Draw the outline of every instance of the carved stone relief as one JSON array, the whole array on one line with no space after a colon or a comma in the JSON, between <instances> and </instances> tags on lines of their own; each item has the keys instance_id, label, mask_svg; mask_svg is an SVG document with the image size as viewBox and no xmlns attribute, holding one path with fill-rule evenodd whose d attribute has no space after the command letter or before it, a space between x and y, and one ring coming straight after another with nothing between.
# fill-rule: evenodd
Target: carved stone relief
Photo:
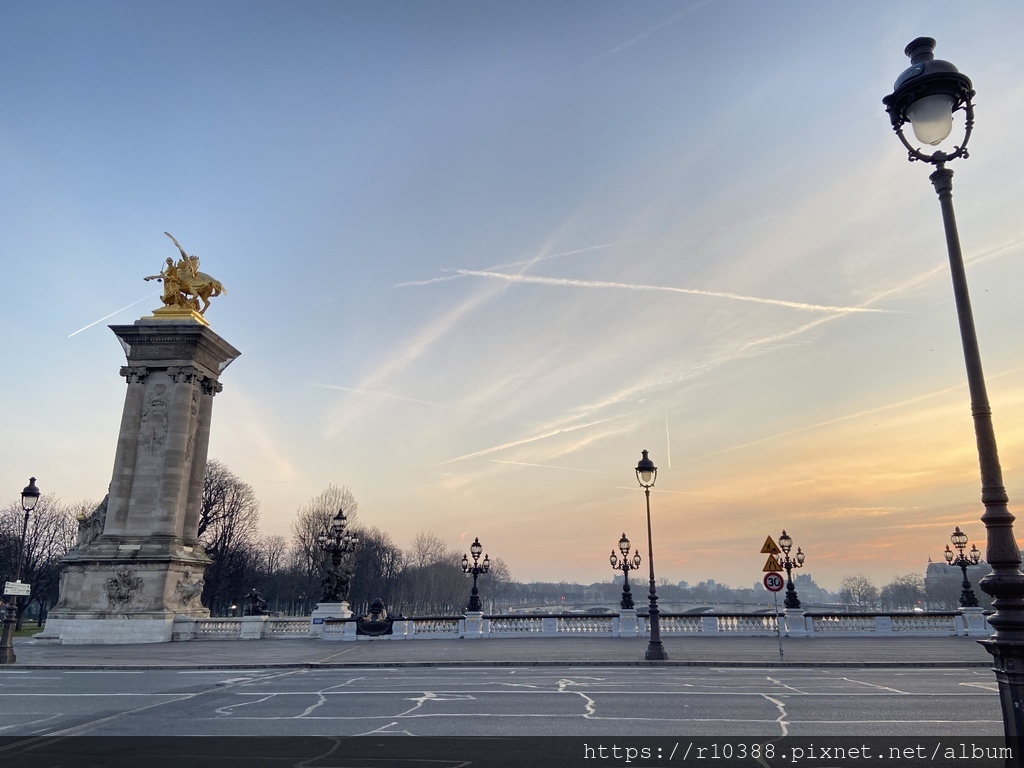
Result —
<instances>
[{"instance_id":1,"label":"carved stone relief","mask_svg":"<svg viewBox=\"0 0 1024 768\"><path fill-rule=\"evenodd\" d=\"M167 402L167 387L163 384L157 384L153 388L148 401L144 407L140 424L139 441L150 456L158 456L163 449L167 438L168 425Z\"/></svg>"},{"instance_id":2,"label":"carved stone relief","mask_svg":"<svg viewBox=\"0 0 1024 768\"><path fill-rule=\"evenodd\" d=\"M183 603L187 605L195 598L201 594L204 586L204 581L201 579L195 582L191 581L191 573L186 571L176 585L176 591L180 596Z\"/></svg>"},{"instance_id":3,"label":"carved stone relief","mask_svg":"<svg viewBox=\"0 0 1024 768\"><path fill-rule=\"evenodd\" d=\"M114 577L107 579L106 588L109 604L112 609L123 609L141 592L143 585L143 579L137 577L132 569L125 567L116 572Z\"/></svg>"},{"instance_id":4,"label":"carved stone relief","mask_svg":"<svg viewBox=\"0 0 1024 768\"><path fill-rule=\"evenodd\" d=\"M196 433L198 426L199 398L200 397L198 388L193 387L191 394L191 402L190 406L191 420L187 440L185 457L186 461L190 461L192 457Z\"/></svg>"}]
</instances>

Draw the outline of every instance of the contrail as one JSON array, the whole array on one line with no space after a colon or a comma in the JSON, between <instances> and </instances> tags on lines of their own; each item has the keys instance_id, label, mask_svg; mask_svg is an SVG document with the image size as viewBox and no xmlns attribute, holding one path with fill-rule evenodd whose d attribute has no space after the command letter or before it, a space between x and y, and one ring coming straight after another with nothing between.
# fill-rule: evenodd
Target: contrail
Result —
<instances>
[{"instance_id":1,"label":"contrail","mask_svg":"<svg viewBox=\"0 0 1024 768\"><path fill-rule=\"evenodd\" d=\"M704 2L696 3L671 17L645 30L632 38L593 58L576 67L576 71L616 54L640 42L644 39L679 20L690 13L708 4L710 0Z\"/></svg>"},{"instance_id":2,"label":"contrail","mask_svg":"<svg viewBox=\"0 0 1024 768\"><path fill-rule=\"evenodd\" d=\"M395 399L421 404L452 409L467 412L466 410L457 406L407 397L384 392L372 391L314 382L307 382L309 385L329 389L379 397Z\"/></svg>"},{"instance_id":3,"label":"contrail","mask_svg":"<svg viewBox=\"0 0 1024 768\"><path fill-rule=\"evenodd\" d=\"M591 473L602 474L602 471L552 465L536 464L532 463L498 460L491 459L490 462L498 463L522 466L556 469Z\"/></svg>"},{"instance_id":4,"label":"contrail","mask_svg":"<svg viewBox=\"0 0 1024 768\"><path fill-rule=\"evenodd\" d=\"M111 313L104 317L99 319L68 335L68 339L87 329L133 306L157 295L160 292L154 292L126 306Z\"/></svg>"},{"instance_id":5,"label":"contrail","mask_svg":"<svg viewBox=\"0 0 1024 768\"><path fill-rule=\"evenodd\" d=\"M443 461L433 465L435 467L485 455L502 450L555 436L561 434L605 423L622 417L618 416L600 420L552 430L541 434L489 448Z\"/></svg>"},{"instance_id":6,"label":"contrail","mask_svg":"<svg viewBox=\"0 0 1024 768\"><path fill-rule=\"evenodd\" d=\"M669 429L668 410L666 407L665 414L666 438L667 469L671 469L670 437Z\"/></svg>"},{"instance_id":7,"label":"contrail","mask_svg":"<svg viewBox=\"0 0 1024 768\"><path fill-rule=\"evenodd\" d=\"M538 276L460 269L455 269L456 273L462 275L496 278L514 282L575 287L614 288L641 291L653 291L688 294L731 299L741 301L787 307L804 311L826 312L839 314L854 313L892 313L888 310L859 307L849 307L821 305L749 296L725 292L641 284L631 284L614 282L542 277Z\"/></svg>"},{"instance_id":8,"label":"contrail","mask_svg":"<svg viewBox=\"0 0 1024 768\"><path fill-rule=\"evenodd\" d=\"M531 266L536 263L559 257L574 255L634 242L639 242L639 239L630 239L580 248L551 254L544 256L537 256L530 259L507 263L486 268L486 271L522 266ZM407 281L396 284L395 287L419 286L458 279L467 275L451 274L442 276L420 280Z\"/></svg>"}]
</instances>

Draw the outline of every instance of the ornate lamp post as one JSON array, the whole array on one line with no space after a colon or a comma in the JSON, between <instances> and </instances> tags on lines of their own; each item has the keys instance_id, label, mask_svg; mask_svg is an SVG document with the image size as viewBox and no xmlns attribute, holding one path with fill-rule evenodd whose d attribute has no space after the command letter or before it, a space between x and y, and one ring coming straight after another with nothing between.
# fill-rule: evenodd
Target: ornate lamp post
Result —
<instances>
[{"instance_id":1,"label":"ornate lamp post","mask_svg":"<svg viewBox=\"0 0 1024 768\"><path fill-rule=\"evenodd\" d=\"M781 565L785 568L787 575L786 595L784 604L787 609L800 609L801 605L792 578L792 569L803 567L805 556L799 546L794 557L789 557L793 542L792 538L783 530L778 542L779 547L784 555Z\"/></svg>"},{"instance_id":2,"label":"ornate lamp post","mask_svg":"<svg viewBox=\"0 0 1024 768\"><path fill-rule=\"evenodd\" d=\"M328 527L318 538L318 542L329 561L323 581L323 594L321 601L325 603L345 603L349 595L353 570L350 556L355 550L359 540L357 534L347 530L348 520L342 508L332 519Z\"/></svg>"},{"instance_id":3,"label":"ornate lamp post","mask_svg":"<svg viewBox=\"0 0 1024 768\"><path fill-rule=\"evenodd\" d=\"M635 606L631 592L628 575L629 571L639 568L641 561L639 550L635 551L633 558L629 558L631 543L623 532L618 544L621 555L621 561L613 548L609 559L612 568L624 572L624 584L620 606L624 610L633 610Z\"/></svg>"},{"instance_id":4,"label":"ornate lamp post","mask_svg":"<svg viewBox=\"0 0 1024 768\"><path fill-rule=\"evenodd\" d=\"M24 564L26 535L29 518L37 503L41 494L35 483L36 478L32 477L28 486L23 489L21 496L21 504L24 515L23 524L19 546L17 565L13 580L20 583ZM17 614L17 596L3 606L3 626L0 638L0 664L13 663L17 660L13 647L13 636Z\"/></svg>"},{"instance_id":5,"label":"ornate lamp post","mask_svg":"<svg viewBox=\"0 0 1024 768\"><path fill-rule=\"evenodd\" d=\"M635 469L636 475L640 486L644 488L646 499L647 526L649 550L649 577L650 581L649 598L650 635L649 644L645 654L645 660L666 660L667 658L660 636L659 612L657 602L655 574L653 559L653 546L650 507L650 490L655 484L657 472L657 468L649 458L647 450L643 450L641 459Z\"/></svg>"},{"instance_id":6,"label":"ornate lamp post","mask_svg":"<svg viewBox=\"0 0 1024 768\"><path fill-rule=\"evenodd\" d=\"M981 580L980 587L993 598L994 614L988 619L995 632L989 640L981 641L994 658L994 669L999 686L1006 742L1015 754L1024 744L1024 665L1024 574L1020 572L1021 556L1015 538L1001 471L952 202L952 171L944 167L948 161L968 157L967 147L974 121L972 82L948 62L934 59L935 39L924 37L913 40L905 49L912 65L897 78L893 93L883 99L894 130L907 150L909 161L923 161L937 167L929 177L939 198L952 279L955 301L964 355L979 459L984 512L981 517L987 532L986 559L992 567L992 573ZM951 134L953 112L964 112L964 136L950 153L938 150L929 155L909 142L902 128L910 122L918 141L934 147Z\"/></svg>"},{"instance_id":7,"label":"ornate lamp post","mask_svg":"<svg viewBox=\"0 0 1024 768\"><path fill-rule=\"evenodd\" d=\"M482 563L478 562L483 549L477 536L469 549L473 559L472 565L469 564L468 556L464 554L461 564L464 573L472 575L473 582L470 599L467 608L467 612L478 613L483 612L477 586L478 575L488 573L490 566L489 558L486 554Z\"/></svg>"},{"instance_id":8,"label":"ornate lamp post","mask_svg":"<svg viewBox=\"0 0 1024 768\"><path fill-rule=\"evenodd\" d=\"M956 556L947 544L944 554L947 563L952 566L961 567L963 576L962 589L959 601L959 606L967 608L979 608L979 601L972 588L967 573L967 568L971 565L977 565L981 559L981 554L976 545L972 545L970 552L966 556L964 550L968 541L967 535L960 530L957 525L954 532L950 537L953 544L958 551Z\"/></svg>"}]
</instances>

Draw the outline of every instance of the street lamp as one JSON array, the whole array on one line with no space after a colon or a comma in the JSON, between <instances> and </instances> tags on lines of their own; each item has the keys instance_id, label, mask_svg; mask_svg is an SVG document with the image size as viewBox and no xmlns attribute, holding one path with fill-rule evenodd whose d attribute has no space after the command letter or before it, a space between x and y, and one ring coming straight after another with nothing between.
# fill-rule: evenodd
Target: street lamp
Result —
<instances>
[{"instance_id":1,"label":"street lamp","mask_svg":"<svg viewBox=\"0 0 1024 768\"><path fill-rule=\"evenodd\" d=\"M354 552L359 540L358 535L346 529L348 521L342 508L331 520L326 530L318 536L318 542L323 551L329 558L323 583L323 594L321 601L325 603L344 603L348 599L353 571L350 555Z\"/></svg>"},{"instance_id":2,"label":"street lamp","mask_svg":"<svg viewBox=\"0 0 1024 768\"><path fill-rule=\"evenodd\" d=\"M624 584L620 606L623 610L633 610L635 606L631 592L628 575L629 571L639 568L641 561L641 555L637 549L631 561L629 557L631 543L623 532L618 544L621 555L621 561L613 548L609 559L612 568L624 572Z\"/></svg>"},{"instance_id":3,"label":"street lamp","mask_svg":"<svg viewBox=\"0 0 1024 768\"><path fill-rule=\"evenodd\" d=\"M653 545L650 510L650 488L654 486L657 474L657 468L649 458L647 450L643 450L641 459L635 469L636 475L640 486L644 488L646 499L647 526L649 550L649 575L650 579L649 602L650 634L649 644L645 654L645 660L666 660L667 658L660 636L659 612L657 604L656 584L653 557Z\"/></svg>"},{"instance_id":4,"label":"street lamp","mask_svg":"<svg viewBox=\"0 0 1024 768\"><path fill-rule=\"evenodd\" d=\"M35 483L36 478L31 476L29 485L24 488L21 494L21 505L24 513L23 524L19 546L17 565L14 577L14 583L20 583L24 564L27 528L30 514L34 509L41 495L39 490ZM13 636L17 614L17 596L12 600L3 605L3 626L0 638L0 664L13 663L17 660L13 647Z\"/></svg>"},{"instance_id":5,"label":"street lamp","mask_svg":"<svg viewBox=\"0 0 1024 768\"><path fill-rule=\"evenodd\" d=\"M795 555L792 559L790 553L793 543L792 538L783 530L778 542L779 547L784 555L781 565L785 568L787 575L787 590L784 604L786 609L800 609L801 605L792 578L792 569L803 567L805 556L799 546Z\"/></svg>"},{"instance_id":6,"label":"street lamp","mask_svg":"<svg viewBox=\"0 0 1024 768\"><path fill-rule=\"evenodd\" d=\"M473 582L470 599L467 608L467 612L478 613L483 612L477 586L478 575L488 573L490 566L489 556L485 555L482 563L478 562L483 549L477 536L469 549L473 559L472 565L470 565L468 557L465 553L460 565L464 573L472 575Z\"/></svg>"},{"instance_id":7,"label":"street lamp","mask_svg":"<svg viewBox=\"0 0 1024 768\"><path fill-rule=\"evenodd\" d=\"M957 525L954 532L951 536L951 541L958 551L955 555L947 544L944 554L947 563L952 566L961 567L963 575L962 590L959 601L960 606L966 608L979 608L979 601L972 589L967 573L967 568L972 565L977 565L981 559L981 554L976 545L972 545L970 552L965 554L964 550L968 541L967 535L960 530Z\"/></svg>"},{"instance_id":8,"label":"street lamp","mask_svg":"<svg viewBox=\"0 0 1024 768\"><path fill-rule=\"evenodd\" d=\"M909 161L921 161L937 166L929 177L939 198L966 368L979 459L984 512L981 517L987 536L986 558L993 572L981 580L980 587L993 598L994 614L988 618L995 634L981 644L993 655L995 676L999 685L1006 743L1015 753L1024 743L1024 718L1018 717L1024 706L1024 574L1020 572L1021 558L1013 531L1014 516L1007 510L1008 496L1004 486L975 329L952 201L952 171L945 167L946 162L968 156L967 147L974 121L972 82L951 64L934 58L935 39L924 37L913 40L905 49L912 65L897 78L893 93L883 99L894 130L907 150ZM903 126L910 122L919 141L934 147L951 133L953 112L964 112L964 134L950 153L938 150L929 155L912 145L903 133Z\"/></svg>"}]
</instances>

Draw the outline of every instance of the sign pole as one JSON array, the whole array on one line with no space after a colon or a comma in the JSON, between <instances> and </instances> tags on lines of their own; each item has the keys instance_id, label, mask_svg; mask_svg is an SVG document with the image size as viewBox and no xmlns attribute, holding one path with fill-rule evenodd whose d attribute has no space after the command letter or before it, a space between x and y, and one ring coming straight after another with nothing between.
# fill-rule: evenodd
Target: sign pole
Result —
<instances>
[{"instance_id":1,"label":"sign pole","mask_svg":"<svg viewBox=\"0 0 1024 768\"><path fill-rule=\"evenodd\" d=\"M778 593L777 591L773 593L779 644L780 662L784 662L784 654L782 638L781 619L778 606Z\"/></svg>"}]
</instances>

